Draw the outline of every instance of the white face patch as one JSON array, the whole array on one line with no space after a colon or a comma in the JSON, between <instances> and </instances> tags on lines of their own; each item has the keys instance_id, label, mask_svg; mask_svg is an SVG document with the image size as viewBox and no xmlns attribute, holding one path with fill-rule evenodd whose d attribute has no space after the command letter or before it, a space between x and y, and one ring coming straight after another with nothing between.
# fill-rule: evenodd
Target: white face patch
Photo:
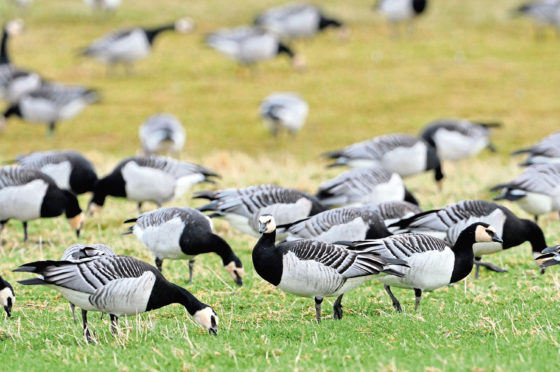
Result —
<instances>
[{"instance_id":1,"label":"white face patch","mask_svg":"<svg viewBox=\"0 0 560 372\"><path fill-rule=\"evenodd\" d=\"M265 228L264 233L270 233L276 230L276 225L274 217L270 215L264 215L259 217L259 229L261 225L266 227Z\"/></svg>"},{"instance_id":2,"label":"white face patch","mask_svg":"<svg viewBox=\"0 0 560 372\"><path fill-rule=\"evenodd\" d=\"M4 307L8 306L8 298L12 299L11 304L12 302L12 306L15 302L15 297L12 291L8 286L0 291L0 307Z\"/></svg>"},{"instance_id":3,"label":"white face patch","mask_svg":"<svg viewBox=\"0 0 560 372\"><path fill-rule=\"evenodd\" d=\"M193 316L194 320L203 327L207 330L212 333L217 333L217 327L219 320L217 316L211 307L207 307L203 309L196 312Z\"/></svg>"},{"instance_id":4,"label":"white face patch","mask_svg":"<svg viewBox=\"0 0 560 372\"><path fill-rule=\"evenodd\" d=\"M493 236L497 234L493 226L485 227L481 225L480 225L476 227L475 236L475 241L478 243L488 242L492 242L493 240Z\"/></svg>"},{"instance_id":5,"label":"white face patch","mask_svg":"<svg viewBox=\"0 0 560 372\"><path fill-rule=\"evenodd\" d=\"M242 268L237 268L234 261L232 261L224 267L229 274L230 274L234 281L237 281L237 277L242 278L244 274L244 269Z\"/></svg>"}]
</instances>

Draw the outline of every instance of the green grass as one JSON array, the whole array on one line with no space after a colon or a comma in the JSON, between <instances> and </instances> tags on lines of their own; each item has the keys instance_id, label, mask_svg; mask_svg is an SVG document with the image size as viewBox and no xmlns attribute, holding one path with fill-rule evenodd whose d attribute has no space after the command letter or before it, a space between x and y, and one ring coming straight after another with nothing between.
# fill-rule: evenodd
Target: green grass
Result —
<instances>
[{"instance_id":1,"label":"green grass","mask_svg":"<svg viewBox=\"0 0 560 372\"><path fill-rule=\"evenodd\" d=\"M225 6L219 1L160 0L157 12L151 0L126 1L116 14L107 18L89 12L80 1L36 1L25 15L27 31L13 40L11 51L17 64L37 70L52 79L89 85L101 90L102 103L88 108L72 121L60 124L55 138L45 138L45 128L12 120L0 137L0 159L8 159L19 153L54 148L75 148L94 160L100 174L108 172L120 158L137 152L137 127L148 115L160 111L171 111L183 121L187 130L187 147L181 157L217 169L223 176L218 188L246 186L257 183L276 183L313 192L318 185L341 170L325 170L318 153L377 135L397 131L415 133L428 121L445 115L503 121L505 126L493 135L500 154L482 154L477 160L445 165L446 183L443 192L437 192L430 173L406 181L426 209L469 198L489 199L488 187L520 172L507 153L557 129L559 72L558 41L551 32L546 40L536 41L529 21L509 18L508 10L518 2L433 0L429 14L416 25L415 34L392 40L384 22L370 11L368 1L329 1L324 7L347 20L353 31L349 40L341 43L333 32L294 46L308 58L309 70L295 74L284 59L261 64L254 76L202 45L202 34L220 27L245 23L259 10L279 1L244 1ZM237 250L247 270L244 287L237 290L215 255L198 258L193 285L187 285L188 269L186 261L165 261L164 274L215 308L221 320L218 337L207 336L178 304L139 316L121 319L121 335L115 339L109 332L109 320L92 313L89 321L99 340L99 345L87 345L81 336L81 325L72 323L67 303L55 290L16 286L17 302L11 320L0 316L0 371L89 369L94 370L246 370L362 370L535 371L559 369L560 272L553 267L545 276L538 275L527 244L488 259L509 269L505 275L483 271L479 281L470 277L454 286L425 294L418 313L413 311L413 291L395 290L406 311L396 315L381 285L374 281L344 296L344 318L339 323L332 320L332 301L324 301L324 322L315 325L313 301L284 294L263 281L252 269L250 252L257 239L241 235L219 220L215 229ZM113 28L137 24L154 25L186 15L198 22L194 35L165 35L158 41L153 55L138 64L134 75L105 76L104 66L75 57L75 51ZM21 243L21 225L11 221L3 233L4 244L0 251L0 272L13 283L29 275L10 273L17 265L34 260L58 258L65 248L76 241L64 218L30 222L30 243ZM298 91L311 103L309 122L297 138L271 139L257 117L258 104L270 91ZM152 257L133 236L121 236L122 221L137 214L134 203L109 199L101 216L87 220L81 243L105 242L121 254L133 255L152 263ZM559 240L557 216L545 216L541 223L550 245ZM3 21L19 12L5 0L0 6ZM172 205L194 205L189 194ZM529 217L513 206L520 216Z\"/></svg>"}]
</instances>

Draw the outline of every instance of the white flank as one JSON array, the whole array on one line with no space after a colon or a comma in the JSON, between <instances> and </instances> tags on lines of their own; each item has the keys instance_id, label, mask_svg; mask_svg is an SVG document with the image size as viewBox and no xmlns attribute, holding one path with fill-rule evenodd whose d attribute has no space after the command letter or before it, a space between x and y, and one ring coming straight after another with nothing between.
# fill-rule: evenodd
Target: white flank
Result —
<instances>
[{"instance_id":1,"label":"white flank","mask_svg":"<svg viewBox=\"0 0 560 372\"><path fill-rule=\"evenodd\" d=\"M4 220L13 218L22 221L27 221L41 217L40 213L42 202L48 186L43 180L38 179L24 185L18 186L11 186L0 189L0 220Z\"/></svg>"},{"instance_id":2,"label":"white flank","mask_svg":"<svg viewBox=\"0 0 560 372\"><path fill-rule=\"evenodd\" d=\"M425 171L427 162L427 151L425 143L419 142L411 147L399 147L383 155L381 165L388 170L398 173L401 177L405 177L417 174Z\"/></svg>"},{"instance_id":3,"label":"white flank","mask_svg":"<svg viewBox=\"0 0 560 372\"><path fill-rule=\"evenodd\" d=\"M489 139L485 136L468 137L460 133L461 132L447 130L442 128L437 131L434 136L434 141L435 141L438 154L442 160L447 160L454 161L476 155L488 145Z\"/></svg>"},{"instance_id":4,"label":"white flank","mask_svg":"<svg viewBox=\"0 0 560 372\"><path fill-rule=\"evenodd\" d=\"M121 170L123 177L126 183L125 188L127 194L127 198L136 201L152 201L156 203L163 203L172 199L175 189L175 179L168 174L160 170L148 167L142 167L133 161L129 161Z\"/></svg>"},{"instance_id":5,"label":"white flank","mask_svg":"<svg viewBox=\"0 0 560 372\"><path fill-rule=\"evenodd\" d=\"M157 226L149 226L143 229L135 225L133 231L134 233L144 246L153 253L155 257L162 259L178 259L185 258L185 254L181 250L179 244L179 240L185 226L179 217L176 217Z\"/></svg>"},{"instance_id":6,"label":"white flank","mask_svg":"<svg viewBox=\"0 0 560 372\"><path fill-rule=\"evenodd\" d=\"M66 161L55 164L47 164L39 170L53 178L59 188L67 190L71 189L70 188L70 183L71 165L69 161Z\"/></svg>"}]
</instances>

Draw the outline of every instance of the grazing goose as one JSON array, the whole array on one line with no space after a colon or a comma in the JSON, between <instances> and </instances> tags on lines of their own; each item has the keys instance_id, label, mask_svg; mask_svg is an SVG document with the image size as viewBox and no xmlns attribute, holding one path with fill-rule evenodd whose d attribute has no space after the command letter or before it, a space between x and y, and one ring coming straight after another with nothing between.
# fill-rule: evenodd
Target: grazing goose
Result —
<instances>
[{"instance_id":1,"label":"grazing goose","mask_svg":"<svg viewBox=\"0 0 560 372\"><path fill-rule=\"evenodd\" d=\"M409 267L392 267L393 270L401 274L400 276L381 276L377 279L384 283L385 289L391 298L395 309L400 312L402 308L399 302L393 294L390 287L394 286L414 289L415 295L415 309L416 311L421 299L422 292L426 290L433 290L461 280L467 276L472 270L474 257L473 248L477 244L501 244L502 240L491 225L481 222L475 222L459 232L455 242L452 246L448 243L440 239L428 235L411 233L407 234L395 235L382 239L352 243L351 248L360 250L364 249L373 251L383 256L406 261Z\"/></svg>"},{"instance_id":2,"label":"grazing goose","mask_svg":"<svg viewBox=\"0 0 560 372\"><path fill-rule=\"evenodd\" d=\"M427 124L421 132L420 137L437 149L438 156L442 160L454 161L474 156L486 147L495 153L495 148L490 141L490 132L491 128L501 127L501 123L486 123L470 121L465 119L452 119L440 119Z\"/></svg>"},{"instance_id":3,"label":"grazing goose","mask_svg":"<svg viewBox=\"0 0 560 372\"><path fill-rule=\"evenodd\" d=\"M97 175L91 162L78 152L70 150L54 150L56 151L36 152L16 157L16 160L20 166L24 168L37 170L50 176L56 183L58 187L65 190L69 190L78 195L87 192L93 192L97 179Z\"/></svg>"},{"instance_id":4,"label":"grazing goose","mask_svg":"<svg viewBox=\"0 0 560 372\"><path fill-rule=\"evenodd\" d=\"M219 236L213 233L211 220L195 208L164 208L143 214L135 219L128 219L125 223L135 222L135 225L131 226L128 233L132 233L141 241L144 246L154 254L156 267L162 272L163 259L189 259L189 283L192 283L193 268L196 255L213 252L220 256L224 266L238 286L242 286L242 278L244 274L243 266L240 260L235 254L227 242Z\"/></svg>"},{"instance_id":5,"label":"grazing goose","mask_svg":"<svg viewBox=\"0 0 560 372\"><path fill-rule=\"evenodd\" d=\"M537 27L536 32L537 37L541 37L541 27L550 26L560 28L560 0L540 0L523 4L514 10L514 14L518 15L522 15L532 19Z\"/></svg>"},{"instance_id":6,"label":"grazing goose","mask_svg":"<svg viewBox=\"0 0 560 372\"><path fill-rule=\"evenodd\" d=\"M523 173L513 180L507 183L497 185L491 188L491 192L503 189L502 194L494 198L494 200L507 200L515 202L524 210L528 213L534 216L536 223L539 215L548 213L552 211L560 211L560 164L555 163L549 164L540 164L531 166L525 169Z\"/></svg>"},{"instance_id":7,"label":"grazing goose","mask_svg":"<svg viewBox=\"0 0 560 372\"><path fill-rule=\"evenodd\" d=\"M381 217L375 207L346 207L329 210L319 213L306 219L282 226L287 229L287 241L306 239L316 240L329 243L335 243L339 241L354 241L358 240L382 238L391 235Z\"/></svg>"},{"instance_id":8,"label":"grazing goose","mask_svg":"<svg viewBox=\"0 0 560 372\"><path fill-rule=\"evenodd\" d=\"M373 8L377 11L395 27L398 23L410 22L415 18L423 14L426 10L428 4L428 0L379 0Z\"/></svg>"},{"instance_id":9,"label":"grazing goose","mask_svg":"<svg viewBox=\"0 0 560 372\"><path fill-rule=\"evenodd\" d=\"M12 308L15 302L15 295L12 287L10 283L3 279L0 274L0 306L3 307L7 315L7 317L11 317Z\"/></svg>"},{"instance_id":10,"label":"grazing goose","mask_svg":"<svg viewBox=\"0 0 560 372\"><path fill-rule=\"evenodd\" d=\"M131 66L134 62L144 58L150 53L155 40L162 32L175 30L180 33L187 33L193 30L194 24L189 18L182 18L172 24L168 24L152 28L147 28L137 27L115 31L101 38L96 40L81 52L81 56L91 57L100 61L110 66L120 63L127 64Z\"/></svg>"},{"instance_id":11,"label":"grazing goose","mask_svg":"<svg viewBox=\"0 0 560 372\"><path fill-rule=\"evenodd\" d=\"M34 219L56 217L64 213L68 219L71 226L76 232L78 238L84 222L84 215L81 210L76 197L73 193L67 190L60 189L52 178L39 171L17 167L1 167L0 172L0 233L9 219L15 219L23 222L24 237L23 242L27 241L27 222Z\"/></svg>"},{"instance_id":12,"label":"grazing goose","mask_svg":"<svg viewBox=\"0 0 560 372\"><path fill-rule=\"evenodd\" d=\"M211 307L201 302L188 291L166 280L162 274L154 267L136 258L125 256L110 256L105 255L86 258L76 261L39 261L25 264L13 271L18 272L30 272L40 275L36 278L19 281L21 285L46 285L57 290L69 301L82 309L82 314L84 334L88 341L93 341L87 322L87 311L97 311L110 314L111 322L111 330L113 334L117 333L117 327L118 317L126 315L136 315L140 313L157 309L175 303L183 305L194 319L210 333L217 334L218 318Z\"/></svg>"},{"instance_id":13,"label":"grazing goose","mask_svg":"<svg viewBox=\"0 0 560 372\"><path fill-rule=\"evenodd\" d=\"M93 244L88 246L81 244L74 244L65 250L61 258L61 261L71 261L75 262L92 257L96 257L106 255L111 256L115 256L114 251L109 247L105 245L101 244ZM75 305L70 302L70 306L74 323L76 323L75 310Z\"/></svg>"},{"instance_id":14,"label":"grazing goose","mask_svg":"<svg viewBox=\"0 0 560 372\"><path fill-rule=\"evenodd\" d=\"M396 173L392 173L383 168L378 166L373 167L355 168L347 171L338 176L333 179L323 183L319 187L316 196L323 205L327 207L346 205L353 205L376 204L388 201L398 201L405 200L417 203L415 198L406 189L400 176Z\"/></svg>"},{"instance_id":15,"label":"grazing goose","mask_svg":"<svg viewBox=\"0 0 560 372\"><path fill-rule=\"evenodd\" d=\"M266 128L276 137L280 129L285 128L291 135L295 135L304 125L308 114L309 108L308 104L298 95L293 93L274 93L265 98L261 104L259 109L260 115Z\"/></svg>"},{"instance_id":16,"label":"grazing goose","mask_svg":"<svg viewBox=\"0 0 560 372\"><path fill-rule=\"evenodd\" d=\"M320 8L312 4L300 3L292 3L271 8L258 15L255 19L254 24L261 27L283 39L311 38L317 34L331 28L339 28L344 34L344 26L342 22L334 18L327 17Z\"/></svg>"},{"instance_id":17,"label":"grazing goose","mask_svg":"<svg viewBox=\"0 0 560 372\"><path fill-rule=\"evenodd\" d=\"M121 4L121 0L83 0L84 3L91 8L96 10L109 11L111 12L116 10Z\"/></svg>"},{"instance_id":18,"label":"grazing goose","mask_svg":"<svg viewBox=\"0 0 560 372\"><path fill-rule=\"evenodd\" d=\"M143 151L145 155L154 155L160 153L165 153L178 154L184 146L186 139L185 129L179 120L171 114L162 113L150 116L139 128L139 135Z\"/></svg>"},{"instance_id":19,"label":"grazing goose","mask_svg":"<svg viewBox=\"0 0 560 372\"><path fill-rule=\"evenodd\" d=\"M352 167L357 167L380 166L391 172L399 174L402 177L406 177L430 170L434 170L434 176L437 183L441 188L441 182L444 176L442 172L440 159L435 148L422 139L408 134L392 134L380 136L366 141L353 144L340 150L325 153L322 155L335 161L331 166L346 165Z\"/></svg>"},{"instance_id":20,"label":"grazing goose","mask_svg":"<svg viewBox=\"0 0 560 372\"><path fill-rule=\"evenodd\" d=\"M222 29L210 34L206 38L206 44L212 48L243 65L249 66L258 62L272 59L282 54L286 55L290 58L295 69L301 69L305 67L305 61L303 57L295 54L292 50L278 39L278 37L257 27L242 26L231 29Z\"/></svg>"},{"instance_id":21,"label":"grazing goose","mask_svg":"<svg viewBox=\"0 0 560 372\"><path fill-rule=\"evenodd\" d=\"M560 244L555 246L548 247L543 249L540 256L535 257L535 260L541 261L540 266L543 271L547 267L560 264Z\"/></svg>"},{"instance_id":22,"label":"grazing goose","mask_svg":"<svg viewBox=\"0 0 560 372\"><path fill-rule=\"evenodd\" d=\"M525 161L520 165L527 166L537 164L560 163L560 132L555 132L530 147L521 149L516 151L511 154L513 156L524 154L528 155Z\"/></svg>"},{"instance_id":23,"label":"grazing goose","mask_svg":"<svg viewBox=\"0 0 560 372\"><path fill-rule=\"evenodd\" d=\"M527 241L532 245L533 256L546 247L545 237L539 226L530 220L520 219L505 207L493 202L478 200L466 200L446 206L442 208L424 212L397 222L389 226L391 232L393 227L402 232L424 233L445 240L450 244L455 244L461 231L469 225L475 222L482 222L490 224L495 228L497 233L503 240L503 244L474 244L474 251L477 279L479 272L479 267L483 266L493 271L501 272L506 271L487 262L480 262L481 256L496 253L519 245Z\"/></svg>"},{"instance_id":24,"label":"grazing goose","mask_svg":"<svg viewBox=\"0 0 560 372\"><path fill-rule=\"evenodd\" d=\"M97 182L92 199L89 204L89 212L94 214L100 211L104 204L107 196L122 197L138 202L138 208L140 214L142 203L148 201L155 202L159 208L164 203L182 196L195 184L202 182L213 182L212 177L219 177L215 172L205 167L160 156L135 156L123 160L116 166L112 172Z\"/></svg>"},{"instance_id":25,"label":"grazing goose","mask_svg":"<svg viewBox=\"0 0 560 372\"><path fill-rule=\"evenodd\" d=\"M344 293L357 287L372 278L373 275L383 273L391 275L401 275L395 269L387 269L387 265L406 266L406 261L400 259L386 258L374 252L367 250L351 250L341 246L313 240L300 240L289 242L285 242L275 245L276 235L276 225L274 217L270 215L260 215L259 220L259 230L262 235L253 249L252 258L255 269L262 278L273 285L286 292L300 296L314 298L316 311L316 320L320 323L321 315L321 305L324 297L338 296L333 306L334 319L342 319L342 307L341 303Z\"/></svg>"},{"instance_id":26,"label":"grazing goose","mask_svg":"<svg viewBox=\"0 0 560 372\"><path fill-rule=\"evenodd\" d=\"M275 217L279 224L288 224L309 217L325 210L324 206L314 197L304 192L298 190L271 185L258 185L242 189L230 189L213 192L200 192L193 195L194 198L209 199L211 202L199 208L200 211L210 211L214 212L210 217L224 217L233 227L242 232L254 236L259 236L258 229L258 216L269 213Z\"/></svg>"},{"instance_id":27,"label":"grazing goose","mask_svg":"<svg viewBox=\"0 0 560 372\"><path fill-rule=\"evenodd\" d=\"M384 221L386 226L388 226L399 220L409 217L422 212L422 209L416 204L410 202L404 201L390 201L380 203L375 206L379 214Z\"/></svg>"},{"instance_id":28,"label":"grazing goose","mask_svg":"<svg viewBox=\"0 0 560 372\"><path fill-rule=\"evenodd\" d=\"M86 106L95 102L98 100L98 95L94 90L78 86L74 86L57 83L44 82L39 88L23 95L18 102L11 104L0 117L0 127L3 126L5 121L12 116L16 116L26 121L40 123L48 124L48 135L53 135L56 125L59 121L70 120L83 110Z\"/></svg>"}]
</instances>

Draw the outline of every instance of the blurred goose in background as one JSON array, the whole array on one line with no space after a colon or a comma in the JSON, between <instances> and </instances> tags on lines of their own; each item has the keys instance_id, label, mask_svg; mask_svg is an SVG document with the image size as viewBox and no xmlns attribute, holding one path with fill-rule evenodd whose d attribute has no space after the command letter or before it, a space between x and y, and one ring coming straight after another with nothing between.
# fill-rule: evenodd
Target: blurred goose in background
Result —
<instances>
[{"instance_id":1,"label":"blurred goose in background","mask_svg":"<svg viewBox=\"0 0 560 372\"><path fill-rule=\"evenodd\" d=\"M479 276L479 267L483 266L493 271L504 272L505 270L489 263L480 261L482 256L499 252L519 245L527 241L532 245L533 257L546 247L545 237L539 226L530 220L520 219L505 207L493 202L478 200L467 200L452 204L439 209L430 210L396 222L388 226L391 232L407 232L427 234L446 241L451 244L455 244L460 233L466 226L478 221L490 224L496 229L496 233L504 240L502 244L475 244L473 247L475 259L476 271L475 278Z\"/></svg>"},{"instance_id":2,"label":"blurred goose in background","mask_svg":"<svg viewBox=\"0 0 560 372\"><path fill-rule=\"evenodd\" d=\"M304 125L308 114L309 108L308 104L298 95L293 93L275 93L266 97L260 105L259 112L265 126L276 137L281 128L285 128L291 135L295 135Z\"/></svg>"},{"instance_id":3,"label":"blurred goose in background","mask_svg":"<svg viewBox=\"0 0 560 372\"><path fill-rule=\"evenodd\" d=\"M399 23L410 22L415 18L423 14L427 10L428 0L378 0L374 7L374 10L378 11L385 19L393 25L394 32L397 32L397 26Z\"/></svg>"},{"instance_id":4,"label":"blurred goose in background","mask_svg":"<svg viewBox=\"0 0 560 372\"><path fill-rule=\"evenodd\" d=\"M69 190L78 195L87 192L93 192L97 181L97 175L91 162L81 154L75 151L69 150L53 150L55 151L38 152L34 152L27 155L22 155L15 158L17 162L22 168L38 170L51 177L56 183L58 187L65 190Z\"/></svg>"},{"instance_id":5,"label":"blurred goose in background","mask_svg":"<svg viewBox=\"0 0 560 372\"><path fill-rule=\"evenodd\" d=\"M193 269L196 255L207 253L215 253L219 255L226 270L238 286L242 286L242 278L244 274L243 266L240 260L235 254L229 244L219 236L213 233L211 220L197 209L169 207L171 208L162 208L151 212L145 213L134 219L128 219L125 223L135 222L133 226L129 227L129 232L135 235L147 249L154 254L156 267L162 272L163 259L189 259L189 283L192 283Z\"/></svg>"},{"instance_id":6,"label":"blurred goose in background","mask_svg":"<svg viewBox=\"0 0 560 372\"><path fill-rule=\"evenodd\" d=\"M152 28L147 28L137 27L115 31L101 38L96 40L81 52L81 56L92 57L110 66L120 63L128 65L130 69L134 62L144 58L151 52L155 40L162 32L175 30L180 33L187 33L193 30L194 24L189 18L181 18L174 23Z\"/></svg>"},{"instance_id":7,"label":"blurred goose in background","mask_svg":"<svg viewBox=\"0 0 560 372\"><path fill-rule=\"evenodd\" d=\"M116 9L121 5L121 0L83 0L84 3L91 8L95 10L111 11L110 12L117 10Z\"/></svg>"},{"instance_id":8,"label":"blurred goose in background","mask_svg":"<svg viewBox=\"0 0 560 372\"><path fill-rule=\"evenodd\" d=\"M560 163L560 132L555 132L529 147L515 151L510 155L515 156L523 154L527 154L527 158L521 165L528 166L536 164Z\"/></svg>"},{"instance_id":9,"label":"blurred goose in background","mask_svg":"<svg viewBox=\"0 0 560 372\"><path fill-rule=\"evenodd\" d=\"M535 260L541 261L540 266L543 270L547 267L560 264L560 244L555 246L547 247L542 251L540 256L535 257Z\"/></svg>"},{"instance_id":10,"label":"blurred goose in background","mask_svg":"<svg viewBox=\"0 0 560 372\"><path fill-rule=\"evenodd\" d=\"M27 222L34 219L57 217L64 212L71 226L75 230L78 237L84 222L84 215L81 210L76 197L72 192L60 189L52 178L39 171L17 167L1 167L0 172L0 234L9 219L22 221L24 233L23 242L27 241L28 236L27 229Z\"/></svg>"},{"instance_id":11,"label":"blurred goose in background","mask_svg":"<svg viewBox=\"0 0 560 372\"><path fill-rule=\"evenodd\" d=\"M259 231L262 235L253 249L252 258L256 272L265 280L285 292L304 297L311 297L315 300L316 319L319 323L321 319L321 307L324 297L338 296L333 306L333 318L338 321L343 317L341 300L345 293L359 286L378 274L391 275L403 275L393 269L389 269L388 265L401 266L406 266L406 261L399 259L387 258L367 249L361 250L352 250L338 245L312 240L301 240L286 242L275 245L276 235L276 225L274 217L270 215L260 215L259 220Z\"/></svg>"},{"instance_id":12,"label":"blurred goose in background","mask_svg":"<svg viewBox=\"0 0 560 372\"><path fill-rule=\"evenodd\" d=\"M340 166L344 165L352 167L364 167L379 166L384 168L391 172L399 174L402 177L407 177L430 170L434 170L434 177L436 182L441 189L443 176L440 159L437 154L437 150L423 139L407 134L390 134L376 137L369 140L350 145L340 150L332 151L323 154L323 156L336 161L328 166Z\"/></svg>"},{"instance_id":13,"label":"blurred goose in background","mask_svg":"<svg viewBox=\"0 0 560 372\"><path fill-rule=\"evenodd\" d=\"M525 211L533 216L537 223L539 215L549 213L553 211L560 211L560 164L552 163L554 164L537 164L526 168L524 172L512 181L492 187L490 191L497 191L503 189L502 194L494 198L494 200L507 200L515 202Z\"/></svg>"},{"instance_id":14,"label":"blurred goose in background","mask_svg":"<svg viewBox=\"0 0 560 372\"><path fill-rule=\"evenodd\" d=\"M292 60L292 64L295 69L303 69L306 64L303 57L295 54L289 47L280 41L278 37L259 28L247 26L241 26L236 28L219 30L208 35L205 40L207 45L243 65L249 66L262 61L273 59L282 54L286 55Z\"/></svg>"},{"instance_id":15,"label":"blurred goose in background","mask_svg":"<svg viewBox=\"0 0 560 372\"><path fill-rule=\"evenodd\" d=\"M34 0L13 0L14 3L23 8L25 8L29 6L33 1Z\"/></svg>"},{"instance_id":16,"label":"blurred goose in background","mask_svg":"<svg viewBox=\"0 0 560 372\"><path fill-rule=\"evenodd\" d=\"M258 15L255 19L254 24L276 35L282 39L310 38L321 32L325 31L329 28L336 28L340 29L342 34L346 34L344 25L341 21L331 17L327 17L320 8L312 4L300 3L291 3L271 8Z\"/></svg>"},{"instance_id":17,"label":"blurred goose in background","mask_svg":"<svg viewBox=\"0 0 560 372\"><path fill-rule=\"evenodd\" d=\"M436 148L439 158L443 161L447 160L454 161L474 156L485 148L493 152L497 151L490 140L491 128L501 127L501 123L486 123L470 121L465 119L458 119L451 118L436 120L426 125L419 136Z\"/></svg>"},{"instance_id":18,"label":"blurred goose in background","mask_svg":"<svg viewBox=\"0 0 560 372\"><path fill-rule=\"evenodd\" d=\"M537 27L535 35L538 37L542 36L542 27L551 26L556 28L560 28L560 0L541 0L539 1L533 1L521 5L514 10L514 15L522 15L532 19Z\"/></svg>"},{"instance_id":19,"label":"blurred goose in background","mask_svg":"<svg viewBox=\"0 0 560 372\"><path fill-rule=\"evenodd\" d=\"M82 309L84 335L88 341L94 341L89 330L87 319L87 311L98 311L110 314L111 322L111 330L113 334L117 333L118 317L126 315L136 315L140 313L157 309L174 303L178 303L184 306L197 323L204 327L209 333L217 334L218 319L213 309L209 306L201 302L188 291L166 280L156 268L136 258L125 256L113 256L104 255L85 258L78 261L38 261L25 264L13 271L18 272L30 272L40 275L36 278L19 281L21 285L45 285L58 291L69 301Z\"/></svg>"},{"instance_id":20,"label":"blurred goose in background","mask_svg":"<svg viewBox=\"0 0 560 372\"><path fill-rule=\"evenodd\" d=\"M164 203L182 196L194 185L201 182L213 182L213 178L218 176L215 172L205 167L160 156L135 156L123 160L116 166L112 172L97 182L92 199L89 204L89 212L93 214L98 213L104 205L107 196L122 197L138 202L138 209L141 214L141 204L148 201L156 203L159 208Z\"/></svg>"},{"instance_id":21,"label":"blurred goose in background","mask_svg":"<svg viewBox=\"0 0 560 372\"><path fill-rule=\"evenodd\" d=\"M7 317L11 317L12 308L15 302L15 296L12 285L3 278L0 274L0 306L3 307L7 315Z\"/></svg>"},{"instance_id":22,"label":"blurred goose in background","mask_svg":"<svg viewBox=\"0 0 560 372\"><path fill-rule=\"evenodd\" d=\"M272 185L258 185L240 189L229 189L212 192L204 191L193 194L193 198L206 199L211 202L197 209L201 211L212 211L211 217L223 217L235 228L244 233L254 236L259 236L258 227L258 216L265 214L272 214L279 224L288 224L309 217L325 210L325 208L314 196L298 190Z\"/></svg>"},{"instance_id":23,"label":"blurred goose in background","mask_svg":"<svg viewBox=\"0 0 560 372\"><path fill-rule=\"evenodd\" d=\"M416 204L404 200L402 201L391 201L379 203L375 207L378 213L384 221L386 226L388 226L397 221L414 215L422 212L422 209Z\"/></svg>"},{"instance_id":24,"label":"blurred goose in background","mask_svg":"<svg viewBox=\"0 0 560 372\"><path fill-rule=\"evenodd\" d=\"M186 139L185 129L179 120L174 115L163 113L151 115L139 128L139 135L143 151L145 155L151 155L163 153L170 153L176 155L181 151L184 146Z\"/></svg>"},{"instance_id":25,"label":"blurred goose in background","mask_svg":"<svg viewBox=\"0 0 560 372\"><path fill-rule=\"evenodd\" d=\"M20 117L22 120L30 122L41 123L48 125L48 135L53 135L58 122L71 119L81 112L88 105L98 101L98 93L91 89L79 86L75 86L58 83L44 82L40 87L20 97L19 101L12 104L6 109L0 118L0 127L4 126L7 119L13 116Z\"/></svg>"}]
</instances>

